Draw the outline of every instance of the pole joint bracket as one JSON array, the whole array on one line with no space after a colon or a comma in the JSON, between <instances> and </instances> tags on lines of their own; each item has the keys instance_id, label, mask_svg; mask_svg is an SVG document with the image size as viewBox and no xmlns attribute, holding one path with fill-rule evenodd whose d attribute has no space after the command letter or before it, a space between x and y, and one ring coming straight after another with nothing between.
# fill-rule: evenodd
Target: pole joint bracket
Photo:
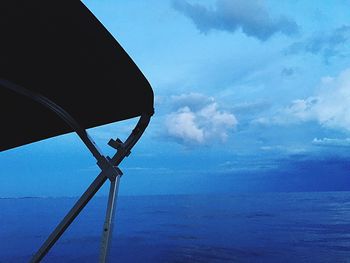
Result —
<instances>
[{"instance_id":1,"label":"pole joint bracket","mask_svg":"<svg viewBox=\"0 0 350 263\"><path fill-rule=\"evenodd\" d=\"M123 173L118 166L114 166L110 157L106 156L108 157L102 158L97 162L97 164L100 168L106 177L111 181L115 181L117 177L118 176L122 176L123 174Z\"/></svg>"}]
</instances>

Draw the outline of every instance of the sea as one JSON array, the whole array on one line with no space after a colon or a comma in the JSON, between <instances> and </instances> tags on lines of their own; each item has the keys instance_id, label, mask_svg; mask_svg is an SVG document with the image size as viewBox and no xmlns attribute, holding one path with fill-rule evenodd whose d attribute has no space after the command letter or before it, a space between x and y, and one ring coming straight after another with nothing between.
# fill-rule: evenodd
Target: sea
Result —
<instances>
[{"instance_id":1,"label":"sea","mask_svg":"<svg viewBox=\"0 0 350 263\"><path fill-rule=\"evenodd\" d=\"M167 262L171 263L214 262L279 262L284 263L311 262L350 262L350 192L300 192L296 193L250 193L186 195L120 196L118 200L112 241L109 256L109 262ZM29 198L0 198L0 262L27 262L77 199L72 197L58 198ZM88 205L41 262L98 262L100 241L107 199L106 197L95 197Z\"/></svg>"}]
</instances>

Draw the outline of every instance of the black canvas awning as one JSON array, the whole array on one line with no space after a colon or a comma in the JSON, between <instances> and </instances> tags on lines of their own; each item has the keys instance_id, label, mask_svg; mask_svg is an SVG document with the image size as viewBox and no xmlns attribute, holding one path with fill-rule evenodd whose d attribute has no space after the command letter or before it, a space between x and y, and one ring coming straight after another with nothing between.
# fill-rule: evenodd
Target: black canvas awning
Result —
<instances>
[{"instance_id":1,"label":"black canvas awning","mask_svg":"<svg viewBox=\"0 0 350 263\"><path fill-rule=\"evenodd\" d=\"M31 91L41 94L59 105L75 118L83 128L89 128L134 117L153 112L153 92L148 82L141 72L119 44L82 2L77 0L68 0L56 1L38 0L28 1L6 0L0 2L0 79L4 79ZM36 102L5 88L0 86L0 106L1 128L0 151L8 149L72 131L73 130L51 111Z\"/></svg>"}]
</instances>

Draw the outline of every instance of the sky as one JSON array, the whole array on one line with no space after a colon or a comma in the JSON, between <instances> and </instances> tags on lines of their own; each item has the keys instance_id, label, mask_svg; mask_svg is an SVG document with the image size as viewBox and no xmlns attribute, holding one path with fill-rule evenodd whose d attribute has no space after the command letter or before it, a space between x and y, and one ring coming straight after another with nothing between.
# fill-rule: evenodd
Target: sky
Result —
<instances>
[{"instance_id":1,"label":"sky","mask_svg":"<svg viewBox=\"0 0 350 263\"><path fill-rule=\"evenodd\" d=\"M83 0L85 4L112 34L134 61L152 85L155 95L155 114L143 137L120 167L124 173L120 186L120 195L219 193L277 191L333 191L350 190L349 162L350 136L350 17L348 13L350 2L346 0L303 1L225 0L200 1L190 0L153 0L145 1ZM94 160L75 134L67 134L0 153L0 197L45 196L79 196L99 172ZM113 155L113 150L106 145L110 137L125 139L137 119L91 128L88 132L106 154ZM108 189L104 187L98 194L105 195Z\"/></svg>"}]
</instances>

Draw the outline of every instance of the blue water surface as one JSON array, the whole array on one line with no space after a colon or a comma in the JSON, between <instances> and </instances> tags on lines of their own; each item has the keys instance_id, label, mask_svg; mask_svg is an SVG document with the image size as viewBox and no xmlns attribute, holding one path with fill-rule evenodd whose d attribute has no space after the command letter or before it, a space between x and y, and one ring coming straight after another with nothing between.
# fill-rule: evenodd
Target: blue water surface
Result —
<instances>
[{"instance_id":1,"label":"blue water surface","mask_svg":"<svg viewBox=\"0 0 350 263\"><path fill-rule=\"evenodd\" d=\"M119 197L113 239L110 256L110 262L274 262L350 262L350 192L314 192L312 193L270 193L219 195L176 195ZM0 199L0 262L28 262L44 240L74 203L77 198L23 198L21 199ZM106 203L106 197L96 197L86 208L52 249L42 262L98 262L98 256Z\"/></svg>"}]
</instances>

